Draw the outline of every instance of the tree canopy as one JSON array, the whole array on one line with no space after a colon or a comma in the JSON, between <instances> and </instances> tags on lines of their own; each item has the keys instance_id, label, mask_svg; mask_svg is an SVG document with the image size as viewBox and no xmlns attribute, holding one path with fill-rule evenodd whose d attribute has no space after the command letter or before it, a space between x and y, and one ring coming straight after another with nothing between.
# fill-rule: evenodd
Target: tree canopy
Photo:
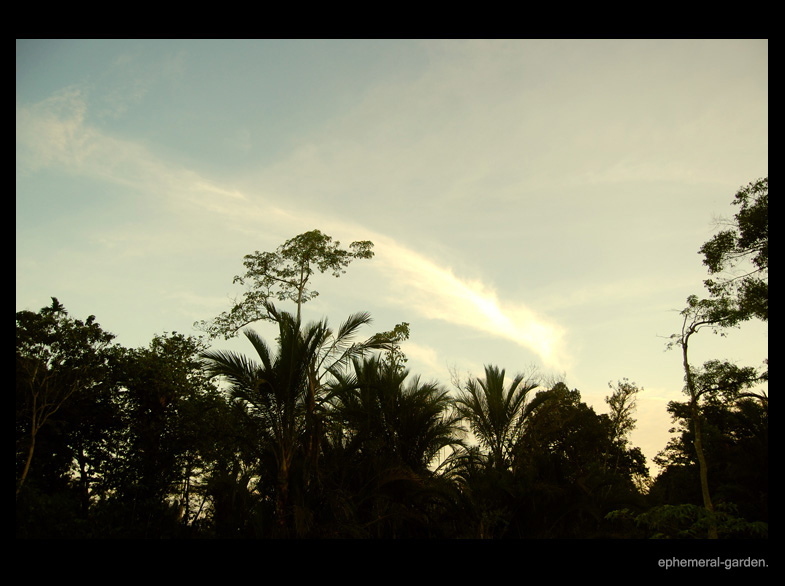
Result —
<instances>
[{"instance_id":1,"label":"tree canopy","mask_svg":"<svg viewBox=\"0 0 785 586\"><path fill-rule=\"evenodd\" d=\"M406 320L384 333L361 335L372 321L369 312L352 313L335 327L325 318L303 321L301 306L319 294L311 286L315 273L342 274L352 260L372 258L372 243L359 240L346 249L318 229L296 236L271 253L256 252L245 257L246 273L234 279L249 288L227 313L197 324L210 339L174 333L155 334L147 347L124 348L90 316L84 321L71 318L58 300L36 312L16 312L16 537L209 538L511 538L768 537L768 399L761 387L768 374L718 358L693 366L688 350L704 328L722 333L755 317L767 320L767 179L738 192L736 225L701 248L712 275L728 272L745 258L757 269L708 283L710 297L690 296L670 345L681 348L686 400L667 405L674 422L673 437L655 461L663 470L652 479L643 453L633 442L636 402L643 389L625 377L610 385L606 414L583 402L581 391L530 369L509 377L504 367L485 363L483 375L453 380L454 391L410 372L401 346L412 334ZM233 337L242 330L252 356L211 346L217 337ZM249 326L260 319L276 324L277 336L270 341Z\"/></svg>"},{"instance_id":2,"label":"tree canopy","mask_svg":"<svg viewBox=\"0 0 785 586\"><path fill-rule=\"evenodd\" d=\"M373 243L369 241L356 241L351 243L348 249L341 248L339 242L317 230L311 230L288 240L273 252L255 252L244 257L245 275L234 277L234 283L248 286L248 290L234 304L230 310L221 314L213 320L197 322L194 326L215 338L222 336L228 339L234 336L244 327L257 321L274 321L277 317L270 310L274 301L293 301L296 305L296 319L300 321L302 305L319 295L318 291L309 288L309 281L315 273L331 272L333 276L339 277L353 260L373 258Z\"/></svg>"},{"instance_id":3,"label":"tree canopy","mask_svg":"<svg viewBox=\"0 0 785 586\"><path fill-rule=\"evenodd\" d=\"M700 252L712 278L706 280L705 284L713 298L730 297L736 302L739 312L745 317L752 317L768 321L768 268L769 260L768 237L768 177L750 183L737 192L732 203L740 208L732 221L722 221L721 225L727 226L701 247Z\"/></svg>"}]
</instances>

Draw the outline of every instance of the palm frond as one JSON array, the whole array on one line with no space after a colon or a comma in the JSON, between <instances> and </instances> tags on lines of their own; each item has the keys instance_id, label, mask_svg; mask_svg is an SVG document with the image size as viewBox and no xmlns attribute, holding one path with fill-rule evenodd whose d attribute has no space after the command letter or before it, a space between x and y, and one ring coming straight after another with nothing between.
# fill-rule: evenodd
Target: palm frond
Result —
<instances>
[{"instance_id":1,"label":"palm frond","mask_svg":"<svg viewBox=\"0 0 785 586\"><path fill-rule=\"evenodd\" d=\"M334 376L348 366L352 359L362 355L377 344L373 338L363 343L353 343L354 336L361 327L371 323L372 319L368 312L359 312L349 316L340 326L337 331L333 332L325 324L323 329L324 341L317 364L317 371L322 373L326 372Z\"/></svg>"},{"instance_id":2,"label":"palm frond","mask_svg":"<svg viewBox=\"0 0 785 586\"><path fill-rule=\"evenodd\" d=\"M246 357L245 355L229 351L209 350L201 353L200 356L203 362L205 370L209 376L222 376L229 380L230 383L237 385L244 385L253 384L256 374L259 370L259 365L254 361Z\"/></svg>"},{"instance_id":3,"label":"palm frond","mask_svg":"<svg viewBox=\"0 0 785 586\"><path fill-rule=\"evenodd\" d=\"M261 360L264 370L271 370L272 368L274 357L268 345L260 335L255 331L247 328L243 333L253 346Z\"/></svg>"}]
</instances>

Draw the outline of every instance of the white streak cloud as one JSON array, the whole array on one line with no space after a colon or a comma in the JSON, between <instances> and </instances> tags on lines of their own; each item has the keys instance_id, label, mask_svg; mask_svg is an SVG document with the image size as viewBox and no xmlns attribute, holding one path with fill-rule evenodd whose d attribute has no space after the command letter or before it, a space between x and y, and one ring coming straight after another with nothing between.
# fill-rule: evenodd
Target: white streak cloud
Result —
<instances>
[{"instance_id":1,"label":"white streak cloud","mask_svg":"<svg viewBox=\"0 0 785 586\"><path fill-rule=\"evenodd\" d=\"M450 269L441 267L424 257L383 236L375 236L376 261L388 273L396 294L394 301L417 311L426 318L445 321L460 326L466 326L493 336L509 340L532 351L549 367L563 367L566 357L563 352L563 339L565 332L560 326L550 323L523 304L500 301L495 291L487 285L475 280L465 280L455 276Z\"/></svg>"}]
</instances>

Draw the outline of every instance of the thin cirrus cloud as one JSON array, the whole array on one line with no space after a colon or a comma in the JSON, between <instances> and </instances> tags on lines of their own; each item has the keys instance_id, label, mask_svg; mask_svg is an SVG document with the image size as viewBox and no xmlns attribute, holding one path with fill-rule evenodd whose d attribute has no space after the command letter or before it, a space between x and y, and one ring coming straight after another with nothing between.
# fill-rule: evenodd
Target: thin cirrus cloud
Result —
<instances>
[{"instance_id":1,"label":"thin cirrus cloud","mask_svg":"<svg viewBox=\"0 0 785 586\"><path fill-rule=\"evenodd\" d=\"M545 319L522 303L502 302L491 288L478 281L459 278L450 270L382 235L374 236L376 259L382 270L390 273L389 282L394 283L395 296L391 300L415 310L426 318L448 322L456 325L468 327L492 336L511 341L533 352L549 367L563 367L567 360L562 344L565 333L562 327Z\"/></svg>"},{"instance_id":2,"label":"thin cirrus cloud","mask_svg":"<svg viewBox=\"0 0 785 586\"><path fill-rule=\"evenodd\" d=\"M86 102L81 91L75 88L68 88L34 105L16 105L16 153L17 171L26 174L50 166L80 166L82 157L90 151L90 136L84 126Z\"/></svg>"},{"instance_id":3,"label":"thin cirrus cloud","mask_svg":"<svg viewBox=\"0 0 785 586\"><path fill-rule=\"evenodd\" d=\"M18 169L24 173L53 165L87 177L156 191L179 200L178 206L188 205L190 211L200 208L206 213L242 218L252 223L263 217L269 220L271 209L275 212L277 230L285 229L280 224L292 224L291 229L300 229L309 219L280 208L272 208L259 197L250 198L236 189L221 186L191 170L170 165L153 155L142 145L108 136L85 123L86 100L78 90L70 89L34 106L17 106L17 147ZM376 257L375 267L383 273L396 292L393 303L401 304L427 318L469 328L502 339L511 341L535 353L546 366L563 366L565 359L562 342L565 330L538 315L524 304L501 301L489 285L456 276L449 268L443 267L385 235L374 234ZM322 225L346 228L339 223L320 218Z\"/></svg>"}]
</instances>

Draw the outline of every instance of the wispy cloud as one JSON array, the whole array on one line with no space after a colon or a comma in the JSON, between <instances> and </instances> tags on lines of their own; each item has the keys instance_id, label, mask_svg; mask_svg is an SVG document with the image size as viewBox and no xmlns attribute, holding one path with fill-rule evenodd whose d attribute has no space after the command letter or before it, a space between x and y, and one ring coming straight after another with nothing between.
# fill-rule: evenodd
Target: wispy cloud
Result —
<instances>
[{"instance_id":1,"label":"wispy cloud","mask_svg":"<svg viewBox=\"0 0 785 586\"><path fill-rule=\"evenodd\" d=\"M38 103L30 105L16 103L16 151L17 173L27 174L52 165L80 165L84 156L89 152L90 137L84 126L84 122L87 106L84 93L76 87L68 87Z\"/></svg>"},{"instance_id":2,"label":"wispy cloud","mask_svg":"<svg viewBox=\"0 0 785 586\"><path fill-rule=\"evenodd\" d=\"M457 277L450 268L444 267L385 235L370 233L359 226L353 226L321 216L309 218L307 213L294 213L270 204L265 197L254 194L252 198L230 186L224 186L189 169L170 164L151 153L142 145L108 136L85 123L86 99L79 90L69 90L33 106L17 106L17 144L26 150L25 168L33 170L46 166L56 166L93 178L132 186L144 191L164 195L179 208L191 211L196 210L232 218L234 230L259 229L259 221L274 222L279 230L312 228L308 221L317 221L324 229L368 235L376 244L375 267L384 274L395 294L392 303L402 304L426 318L471 328L498 338L509 340L532 351L549 367L561 367L565 357L562 346L564 330L521 303L501 300L490 284ZM287 201L277 196L274 201Z\"/></svg>"},{"instance_id":3,"label":"wispy cloud","mask_svg":"<svg viewBox=\"0 0 785 586\"><path fill-rule=\"evenodd\" d=\"M87 92L75 86L63 90L36 104L17 104L16 115L17 172L23 176L48 167L92 179L135 188L140 192L155 196L184 197L195 204L210 205L214 212L223 199L244 200L246 195L236 189L216 184L196 171L172 164L137 142L112 136L89 124L88 117L89 102Z\"/></svg>"},{"instance_id":4,"label":"wispy cloud","mask_svg":"<svg viewBox=\"0 0 785 586\"><path fill-rule=\"evenodd\" d=\"M426 366L432 371L439 372L445 369L445 365L439 362L437 351L433 348L408 340L402 343L402 348L407 357L417 361Z\"/></svg>"},{"instance_id":5,"label":"wispy cloud","mask_svg":"<svg viewBox=\"0 0 785 586\"><path fill-rule=\"evenodd\" d=\"M564 329L542 317L524 304L500 300L491 286L475 280L462 279L454 274L449 268L441 267L425 257L380 234L375 237L376 249L376 258L382 270L388 272L390 283L394 286L395 294L390 300L415 310L425 317L471 328L499 338L507 339L534 352L547 367L562 367L567 359L563 349Z\"/></svg>"}]
</instances>

